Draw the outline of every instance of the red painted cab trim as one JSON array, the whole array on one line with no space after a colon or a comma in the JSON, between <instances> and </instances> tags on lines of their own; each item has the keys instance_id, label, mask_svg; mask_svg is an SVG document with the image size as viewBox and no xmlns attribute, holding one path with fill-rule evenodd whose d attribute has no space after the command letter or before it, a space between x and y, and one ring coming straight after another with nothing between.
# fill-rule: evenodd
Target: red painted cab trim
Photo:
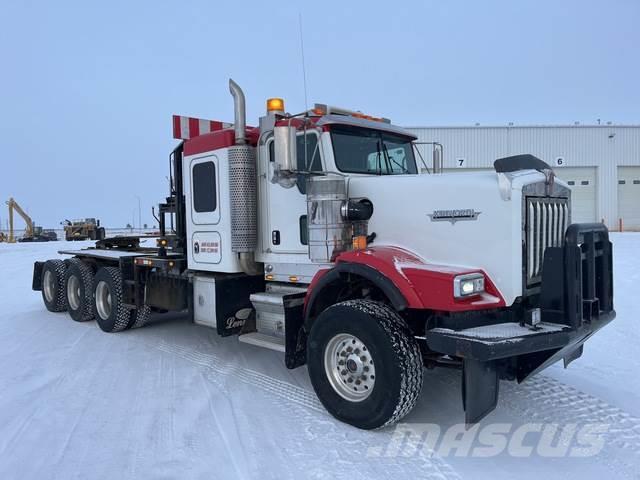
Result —
<instances>
[{"instance_id":1,"label":"red painted cab trim","mask_svg":"<svg viewBox=\"0 0 640 480\"><path fill-rule=\"evenodd\" d=\"M233 146L235 143L235 133L233 129L225 129L201 135L184 141L184 156L199 154ZM256 146L258 141L259 133L259 129L254 127L247 127L246 131L247 143L252 146Z\"/></svg>"},{"instance_id":2,"label":"red painted cab trim","mask_svg":"<svg viewBox=\"0 0 640 480\"><path fill-rule=\"evenodd\" d=\"M505 301L491 280L483 270L477 269L429 264L415 254L397 247L379 246L360 251L351 251L340 254L336 259L336 264L343 262L365 265L378 271L393 283L406 300L408 308L455 312L468 311L505 307ZM459 274L482 272L485 276L485 293L459 299L453 296L453 286L454 278ZM320 270L310 284L309 291L313 290L315 285L328 270Z\"/></svg>"}]
</instances>

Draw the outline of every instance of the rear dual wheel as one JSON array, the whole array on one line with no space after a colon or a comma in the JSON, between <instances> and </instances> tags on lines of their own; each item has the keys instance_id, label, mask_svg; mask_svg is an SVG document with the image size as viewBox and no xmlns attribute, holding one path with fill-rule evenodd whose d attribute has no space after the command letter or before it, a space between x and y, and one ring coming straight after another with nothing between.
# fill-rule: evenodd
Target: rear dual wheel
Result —
<instances>
[{"instance_id":1,"label":"rear dual wheel","mask_svg":"<svg viewBox=\"0 0 640 480\"><path fill-rule=\"evenodd\" d=\"M93 307L94 315L99 327L106 332L113 333L122 331L131 328L137 328L146 324L148 320L150 312L149 307L145 305L140 309L131 309L126 306L123 301L123 281L121 273L119 269L115 267L104 267L99 270L96 275L94 281L94 300Z\"/></svg>"},{"instance_id":2,"label":"rear dual wheel","mask_svg":"<svg viewBox=\"0 0 640 480\"><path fill-rule=\"evenodd\" d=\"M43 267L41 278L41 290L44 303L47 309L52 312L59 312L68 311L72 319L76 321L87 321L95 318L100 328L106 332L117 332L132 328L138 328L146 325L150 316L150 308L145 305L138 309L131 309L123 304L123 285L122 276L119 269L115 267L100 268L94 277L92 267L77 258L73 258L66 261L55 259L46 261Z\"/></svg>"},{"instance_id":3,"label":"rear dual wheel","mask_svg":"<svg viewBox=\"0 0 640 480\"><path fill-rule=\"evenodd\" d=\"M65 274L66 309L73 320L81 322L92 320L94 318L93 309L93 279L94 277L92 268L79 259L75 258L69 261Z\"/></svg>"},{"instance_id":4,"label":"rear dual wheel","mask_svg":"<svg viewBox=\"0 0 640 480\"><path fill-rule=\"evenodd\" d=\"M43 267L41 288L43 300L47 309L53 312L67 311L74 321L87 321L93 319L93 272L90 266L86 265L77 257L66 261L55 259L46 261Z\"/></svg>"},{"instance_id":5,"label":"rear dual wheel","mask_svg":"<svg viewBox=\"0 0 640 480\"><path fill-rule=\"evenodd\" d=\"M41 289L43 301L47 309L52 312L63 312L66 308L65 278L66 266L64 261L55 259L46 261L43 267L41 279Z\"/></svg>"}]
</instances>

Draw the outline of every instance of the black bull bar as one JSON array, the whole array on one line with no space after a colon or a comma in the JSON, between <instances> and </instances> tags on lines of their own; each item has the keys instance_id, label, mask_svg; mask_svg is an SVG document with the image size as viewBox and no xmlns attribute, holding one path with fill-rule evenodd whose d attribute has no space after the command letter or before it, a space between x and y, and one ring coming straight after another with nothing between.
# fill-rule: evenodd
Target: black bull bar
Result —
<instances>
[{"instance_id":1,"label":"black bull bar","mask_svg":"<svg viewBox=\"0 0 640 480\"><path fill-rule=\"evenodd\" d=\"M478 422L495 408L498 398L500 373L508 362L514 368L515 378L519 382L562 359L565 366L582 355L584 341L616 317L613 307L612 250L607 228L601 224L571 224L566 232L564 245L560 247L548 247L545 251L539 304L541 311L541 323L536 327L526 327L523 317L519 323L488 325L484 327L458 330L436 329L426 331L427 345L432 351L463 358L463 402L467 424Z\"/></svg>"}]
</instances>

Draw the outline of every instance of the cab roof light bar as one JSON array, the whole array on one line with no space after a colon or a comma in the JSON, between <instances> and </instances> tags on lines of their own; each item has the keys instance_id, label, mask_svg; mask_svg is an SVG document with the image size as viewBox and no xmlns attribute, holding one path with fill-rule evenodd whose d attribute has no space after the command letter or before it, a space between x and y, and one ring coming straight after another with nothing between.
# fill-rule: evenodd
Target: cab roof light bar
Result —
<instances>
[{"instance_id":1,"label":"cab roof light bar","mask_svg":"<svg viewBox=\"0 0 640 480\"><path fill-rule=\"evenodd\" d=\"M332 106L324 104L315 104L313 108L310 113L317 115L323 115L334 114L339 115L352 116L358 118L390 124L391 120L387 118L380 117L376 117L359 112L346 109L339 107Z\"/></svg>"}]
</instances>

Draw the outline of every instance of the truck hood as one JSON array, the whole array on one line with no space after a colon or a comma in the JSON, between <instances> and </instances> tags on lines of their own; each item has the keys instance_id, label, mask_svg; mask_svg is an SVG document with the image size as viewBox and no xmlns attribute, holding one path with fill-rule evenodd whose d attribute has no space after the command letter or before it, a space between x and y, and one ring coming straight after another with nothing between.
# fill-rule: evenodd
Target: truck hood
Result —
<instances>
[{"instance_id":1,"label":"truck hood","mask_svg":"<svg viewBox=\"0 0 640 480\"><path fill-rule=\"evenodd\" d=\"M428 175L369 176L351 177L349 181L349 198L367 197L374 204L374 212L369 223L369 233L376 232L375 245L396 246L412 252L429 264L482 269L497 287L508 306L522 293L522 187L527 184L544 181L544 175L534 171L523 171L500 181L496 172L471 172Z\"/></svg>"}]
</instances>

